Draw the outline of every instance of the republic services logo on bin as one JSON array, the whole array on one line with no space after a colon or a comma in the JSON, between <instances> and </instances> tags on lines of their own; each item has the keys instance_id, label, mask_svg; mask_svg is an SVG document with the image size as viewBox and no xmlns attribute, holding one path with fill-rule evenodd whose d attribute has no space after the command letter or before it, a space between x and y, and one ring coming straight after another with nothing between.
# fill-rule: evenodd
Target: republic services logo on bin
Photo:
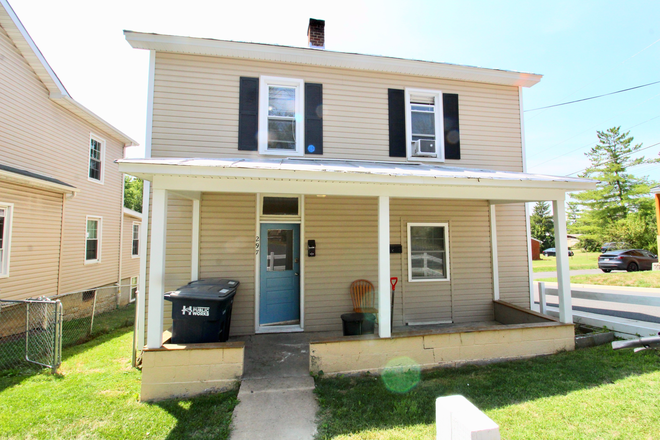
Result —
<instances>
[{"instance_id":1,"label":"republic services logo on bin","mask_svg":"<svg viewBox=\"0 0 660 440\"><path fill-rule=\"evenodd\" d=\"M182 315L186 315L187 314L190 316L210 316L210 307L199 307L187 306L186 308L185 304L182 309Z\"/></svg>"}]
</instances>

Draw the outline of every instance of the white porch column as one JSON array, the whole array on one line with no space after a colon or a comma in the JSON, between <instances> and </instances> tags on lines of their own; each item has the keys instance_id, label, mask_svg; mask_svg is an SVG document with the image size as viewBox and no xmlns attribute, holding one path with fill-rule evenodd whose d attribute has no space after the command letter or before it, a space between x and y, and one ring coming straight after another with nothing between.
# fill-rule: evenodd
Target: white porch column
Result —
<instances>
[{"instance_id":1,"label":"white porch column","mask_svg":"<svg viewBox=\"0 0 660 440\"><path fill-rule=\"evenodd\" d=\"M153 196L151 235L149 289L147 343L147 348L158 348L162 346L164 301L165 262L166 240L168 196L167 190L157 189L153 189Z\"/></svg>"},{"instance_id":2,"label":"white porch column","mask_svg":"<svg viewBox=\"0 0 660 440\"><path fill-rule=\"evenodd\" d=\"M382 339L391 337L391 299L390 292L391 288L390 279L390 223L389 200L389 196L379 196L378 211L378 311L379 335Z\"/></svg>"},{"instance_id":3,"label":"white porch column","mask_svg":"<svg viewBox=\"0 0 660 440\"><path fill-rule=\"evenodd\" d=\"M556 262L558 284L559 310L560 321L563 323L573 323L572 310L572 305L570 285L570 274L568 258L568 252L566 222L564 199L553 200L553 210L555 234Z\"/></svg>"},{"instance_id":4,"label":"white porch column","mask_svg":"<svg viewBox=\"0 0 660 440\"><path fill-rule=\"evenodd\" d=\"M194 199L192 206L192 238L191 261L191 281L196 281L199 277L199 250L200 228L200 208L201 204L199 199Z\"/></svg>"},{"instance_id":5,"label":"white porch column","mask_svg":"<svg viewBox=\"0 0 660 440\"><path fill-rule=\"evenodd\" d=\"M491 240L491 256L492 262L493 284L493 300L496 301L500 299L499 280L498 246L497 238L496 215L496 205L490 203L490 218Z\"/></svg>"}]
</instances>

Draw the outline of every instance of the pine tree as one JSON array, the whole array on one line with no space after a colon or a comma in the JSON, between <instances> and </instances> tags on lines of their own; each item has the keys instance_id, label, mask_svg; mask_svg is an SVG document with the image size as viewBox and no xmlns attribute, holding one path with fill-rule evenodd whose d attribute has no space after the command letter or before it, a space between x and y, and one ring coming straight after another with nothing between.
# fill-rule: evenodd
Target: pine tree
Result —
<instances>
[{"instance_id":1,"label":"pine tree","mask_svg":"<svg viewBox=\"0 0 660 440\"><path fill-rule=\"evenodd\" d=\"M620 127L613 127L604 132L597 131L599 143L586 154L591 164L579 177L594 178L600 181L596 189L574 194L571 196L577 200L582 209L580 216L571 229L582 234L580 239L582 247L588 250L596 250L604 241L608 241L608 231L613 231L611 224L624 221L630 216L636 217L640 216L647 217L647 213L652 210L652 200L649 196L651 183L646 177L638 178L628 172L629 168L643 164L658 162L658 159L647 159L643 156L635 158L631 157L642 148L642 144L633 145L634 138L627 132L621 134Z\"/></svg>"},{"instance_id":2,"label":"pine tree","mask_svg":"<svg viewBox=\"0 0 660 440\"><path fill-rule=\"evenodd\" d=\"M541 241L542 241L541 248L544 249L555 247L554 224L553 218L550 212L550 208L548 203L544 201L540 201L534 206L530 221L531 236Z\"/></svg>"}]
</instances>

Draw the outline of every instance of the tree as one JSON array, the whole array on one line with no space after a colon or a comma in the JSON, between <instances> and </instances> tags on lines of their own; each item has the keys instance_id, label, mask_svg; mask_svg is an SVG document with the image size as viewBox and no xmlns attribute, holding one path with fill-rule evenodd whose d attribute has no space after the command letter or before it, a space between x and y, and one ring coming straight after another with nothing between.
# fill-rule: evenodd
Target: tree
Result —
<instances>
[{"instance_id":1,"label":"tree","mask_svg":"<svg viewBox=\"0 0 660 440\"><path fill-rule=\"evenodd\" d=\"M543 249L551 248L555 247L554 224L553 218L550 212L550 208L548 203L544 201L540 201L534 206L530 221L531 236L541 241Z\"/></svg>"},{"instance_id":2,"label":"tree","mask_svg":"<svg viewBox=\"0 0 660 440\"><path fill-rule=\"evenodd\" d=\"M619 235L616 224L620 227L625 224L637 230L639 221L646 221L648 212L652 210L652 200L649 196L651 183L646 177L638 178L628 172L629 168L643 164L658 162L658 159L645 159L644 156L633 158L632 156L641 149L642 144L633 145L634 138L627 132L621 134L620 127L613 127L604 132L597 131L599 143L586 154L591 163L580 176L601 181L595 190L588 190L571 196L576 199L582 209L579 217L572 227L572 231L581 233L581 246L588 250L596 250L605 241L621 241L614 238ZM653 243L649 243L644 246L637 246L648 248ZM626 220L631 216L638 220Z\"/></svg>"},{"instance_id":3,"label":"tree","mask_svg":"<svg viewBox=\"0 0 660 440\"><path fill-rule=\"evenodd\" d=\"M130 176L125 176L124 183L124 207L131 209L138 212L142 212L143 192L143 180Z\"/></svg>"}]
</instances>

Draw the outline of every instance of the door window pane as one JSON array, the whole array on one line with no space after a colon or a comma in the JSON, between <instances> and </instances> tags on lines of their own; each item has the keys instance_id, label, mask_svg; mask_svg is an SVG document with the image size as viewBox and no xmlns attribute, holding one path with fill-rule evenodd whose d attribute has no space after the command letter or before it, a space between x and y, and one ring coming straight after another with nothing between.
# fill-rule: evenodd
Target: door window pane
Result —
<instances>
[{"instance_id":1,"label":"door window pane","mask_svg":"<svg viewBox=\"0 0 660 440\"><path fill-rule=\"evenodd\" d=\"M298 198L284 197L263 197L263 215L288 215L297 216L299 212L298 205Z\"/></svg>"},{"instance_id":2,"label":"door window pane","mask_svg":"<svg viewBox=\"0 0 660 440\"><path fill-rule=\"evenodd\" d=\"M445 236L445 226L410 226L410 257L411 277L413 280L436 279L447 279L447 262Z\"/></svg>"},{"instance_id":3,"label":"door window pane","mask_svg":"<svg viewBox=\"0 0 660 440\"><path fill-rule=\"evenodd\" d=\"M269 229L267 236L268 243L267 246L267 271L280 271L293 270L293 230L279 229Z\"/></svg>"}]
</instances>

